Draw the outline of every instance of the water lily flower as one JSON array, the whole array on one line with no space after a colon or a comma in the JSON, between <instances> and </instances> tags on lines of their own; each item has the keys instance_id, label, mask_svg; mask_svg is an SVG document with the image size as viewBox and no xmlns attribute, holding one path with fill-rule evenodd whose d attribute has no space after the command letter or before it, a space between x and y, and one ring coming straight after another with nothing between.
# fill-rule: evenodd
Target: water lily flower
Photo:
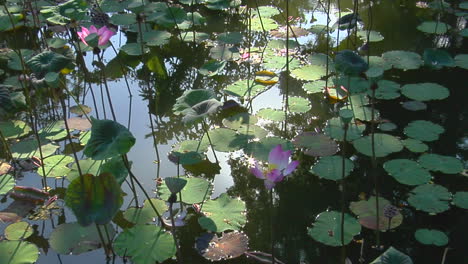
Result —
<instances>
[{"instance_id":1,"label":"water lily flower","mask_svg":"<svg viewBox=\"0 0 468 264\"><path fill-rule=\"evenodd\" d=\"M107 44L109 40L112 36L116 34L116 33L105 26L104 26L99 29L97 29L93 24L88 30L86 27L82 27L82 31L77 33L81 40L84 44L88 45L85 39L87 36L94 33L98 35L99 39L98 40L98 45L101 46Z\"/></svg>"},{"instance_id":2,"label":"water lily flower","mask_svg":"<svg viewBox=\"0 0 468 264\"><path fill-rule=\"evenodd\" d=\"M283 151L282 146L278 144L275 148L270 151L268 161L268 168L261 168L256 161L255 166L250 169L251 173L255 175L258 178L264 180L264 184L267 189L270 190L279 182L283 180L286 176L290 174L298 167L299 161L293 161L289 162L291 155L291 151Z\"/></svg>"}]
</instances>

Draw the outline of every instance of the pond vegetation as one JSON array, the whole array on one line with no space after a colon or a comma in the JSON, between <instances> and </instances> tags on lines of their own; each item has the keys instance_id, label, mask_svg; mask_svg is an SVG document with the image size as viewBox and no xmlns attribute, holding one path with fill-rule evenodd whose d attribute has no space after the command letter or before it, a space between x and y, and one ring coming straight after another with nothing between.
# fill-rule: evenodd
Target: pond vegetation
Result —
<instances>
[{"instance_id":1,"label":"pond vegetation","mask_svg":"<svg viewBox=\"0 0 468 264\"><path fill-rule=\"evenodd\" d=\"M333 0L185 0L163 1L137 0L56 1L46 0L2 0L0 12L0 210L0 263L211 263L372 263L376 264L461 263L466 259L468 204L466 157L468 153L466 76L468 68L467 30L468 1Z\"/></svg>"}]
</instances>

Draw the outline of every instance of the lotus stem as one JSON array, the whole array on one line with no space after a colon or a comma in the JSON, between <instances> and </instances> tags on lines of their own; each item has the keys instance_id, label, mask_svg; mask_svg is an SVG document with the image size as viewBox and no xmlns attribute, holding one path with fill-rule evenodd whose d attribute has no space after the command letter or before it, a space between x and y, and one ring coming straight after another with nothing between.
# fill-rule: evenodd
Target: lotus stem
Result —
<instances>
[{"instance_id":1,"label":"lotus stem","mask_svg":"<svg viewBox=\"0 0 468 264\"><path fill-rule=\"evenodd\" d=\"M174 238L174 239L176 245L177 263L181 264L182 263L182 255L180 251L180 247L175 228L176 228L174 219L173 210L173 202L170 202L169 205L169 210L171 221L171 232Z\"/></svg>"},{"instance_id":2,"label":"lotus stem","mask_svg":"<svg viewBox=\"0 0 468 264\"><path fill-rule=\"evenodd\" d=\"M341 154L342 158L342 176L341 180L342 190L342 198L341 219L341 234L342 254L342 263L345 264L346 260L346 249L344 241L344 229L345 207L345 165L346 143L347 135L349 124L347 123L344 124L344 129L343 142Z\"/></svg>"},{"instance_id":3,"label":"lotus stem","mask_svg":"<svg viewBox=\"0 0 468 264\"><path fill-rule=\"evenodd\" d=\"M274 229L274 212L273 193L273 187L270 191L270 201L271 209L270 213L271 231L271 263L274 264L275 264L276 261L275 256L275 248Z\"/></svg>"}]
</instances>

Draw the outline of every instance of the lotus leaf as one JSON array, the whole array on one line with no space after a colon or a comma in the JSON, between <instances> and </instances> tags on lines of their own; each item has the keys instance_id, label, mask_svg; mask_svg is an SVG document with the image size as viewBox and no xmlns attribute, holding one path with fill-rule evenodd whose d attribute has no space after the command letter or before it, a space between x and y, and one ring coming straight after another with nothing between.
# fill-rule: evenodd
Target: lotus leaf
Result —
<instances>
[{"instance_id":1,"label":"lotus leaf","mask_svg":"<svg viewBox=\"0 0 468 264\"><path fill-rule=\"evenodd\" d=\"M324 129L324 133L332 138L336 140L343 141L344 139L344 126L340 118L335 117L329 120L328 120L327 124ZM348 129L347 134L347 138L345 138L349 141L352 141L357 139L361 137L366 127L364 124L360 123L358 124L350 123Z\"/></svg>"},{"instance_id":2,"label":"lotus leaf","mask_svg":"<svg viewBox=\"0 0 468 264\"><path fill-rule=\"evenodd\" d=\"M393 153L401 151L403 148L401 141L395 137L387 134L375 133L374 136L374 152L376 157L383 157ZM372 134L367 136L363 137L353 141L353 145L357 151L367 156L373 156L372 145Z\"/></svg>"},{"instance_id":3,"label":"lotus leaf","mask_svg":"<svg viewBox=\"0 0 468 264\"><path fill-rule=\"evenodd\" d=\"M391 122L384 122L386 123L382 123L378 126L378 130L379 129L383 131L392 131L396 129L397 129L397 125Z\"/></svg>"},{"instance_id":4,"label":"lotus leaf","mask_svg":"<svg viewBox=\"0 0 468 264\"><path fill-rule=\"evenodd\" d=\"M0 242L0 263L17 264L31 264L35 263L39 256L39 251L37 247L33 244L28 242L22 241L10 241L4 240Z\"/></svg>"},{"instance_id":5,"label":"lotus leaf","mask_svg":"<svg viewBox=\"0 0 468 264\"><path fill-rule=\"evenodd\" d=\"M56 24L64 26L73 20L78 21L83 19L88 9L87 1L83 0L70 0L54 6L42 6L40 13L45 17L47 21L53 24Z\"/></svg>"},{"instance_id":6,"label":"lotus leaf","mask_svg":"<svg viewBox=\"0 0 468 264\"><path fill-rule=\"evenodd\" d=\"M249 239L245 234L238 232L231 232L227 233L224 233L222 237L218 237L218 235L211 233L205 233L198 237L197 236L195 247L200 254L207 259L213 261L217 261L235 258L240 256L244 254L248 249L248 243Z\"/></svg>"},{"instance_id":7,"label":"lotus leaf","mask_svg":"<svg viewBox=\"0 0 468 264\"><path fill-rule=\"evenodd\" d=\"M333 59L329 56L325 54L321 53L313 53L309 55L307 59L310 64L313 65L327 65L328 62L329 67L329 71L331 71L334 66L334 64Z\"/></svg>"},{"instance_id":8,"label":"lotus leaf","mask_svg":"<svg viewBox=\"0 0 468 264\"><path fill-rule=\"evenodd\" d=\"M374 31L373 30L367 31L363 30L359 30L358 32L357 30L357 35L362 41L367 42L378 42L384 40L384 38L381 34L380 32Z\"/></svg>"},{"instance_id":9,"label":"lotus leaf","mask_svg":"<svg viewBox=\"0 0 468 264\"><path fill-rule=\"evenodd\" d=\"M414 235L417 241L423 244L429 245L444 246L448 243L449 239L447 235L445 233L438 230L430 229L417 229Z\"/></svg>"},{"instance_id":10,"label":"lotus leaf","mask_svg":"<svg viewBox=\"0 0 468 264\"><path fill-rule=\"evenodd\" d=\"M180 177L183 179L187 180L187 183L180 193L181 193L181 198L183 203L190 204L202 203L204 200L209 198L213 187L207 180L201 178L191 177ZM157 191L161 199L167 200L171 194L170 190L169 190L164 182L163 184L159 186Z\"/></svg>"},{"instance_id":11,"label":"lotus leaf","mask_svg":"<svg viewBox=\"0 0 468 264\"><path fill-rule=\"evenodd\" d=\"M326 67L322 65L306 65L293 70L292 69L291 75L295 78L299 79L300 80L311 81L315 81L320 79L326 75L327 74L326 69Z\"/></svg>"},{"instance_id":12,"label":"lotus leaf","mask_svg":"<svg viewBox=\"0 0 468 264\"><path fill-rule=\"evenodd\" d=\"M375 230L388 231L389 229L393 229L397 227L402 223L403 219L403 215L397 210L391 218L391 219L387 216L386 216L385 212L388 207L394 207L389 201L379 196L379 220L377 226L377 208L376 204L377 202L375 196L371 196L368 200L363 200L355 202L351 202L349 207L352 212L358 216L358 219L361 225L367 228Z\"/></svg>"},{"instance_id":13,"label":"lotus leaf","mask_svg":"<svg viewBox=\"0 0 468 264\"><path fill-rule=\"evenodd\" d=\"M261 19L257 16L255 17L254 17L250 20L251 26L251 30L254 31L260 32L273 30L278 28L279 27L277 23L272 18L266 17L262 17Z\"/></svg>"},{"instance_id":14,"label":"lotus leaf","mask_svg":"<svg viewBox=\"0 0 468 264\"><path fill-rule=\"evenodd\" d=\"M243 36L240 32L225 32L227 33L222 33L218 35L217 40L222 43L227 44L238 44L242 42Z\"/></svg>"},{"instance_id":15,"label":"lotus leaf","mask_svg":"<svg viewBox=\"0 0 468 264\"><path fill-rule=\"evenodd\" d=\"M354 52L350 50L345 50L338 52L335 58L335 68L338 72L348 76L355 76L360 74L366 71L369 67L367 63L358 55Z\"/></svg>"},{"instance_id":16,"label":"lotus leaf","mask_svg":"<svg viewBox=\"0 0 468 264\"><path fill-rule=\"evenodd\" d=\"M342 246L341 235L341 213L336 211L326 211L319 214L315 220L313 227L308 229L308 234L317 241L326 245L331 246ZM344 221L344 245L349 244L352 240L354 236L360 233L361 227L357 220L349 214L345 214Z\"/></svg>"},{"instance_id":17,"label":"lotus leaf","mask_svg":"<svg viewBox=\"0 0 468 264\"><path fill-rule=\"evenodd\" d=\"M423 64L423 62L420 55L416 53L407 51L400 51L396 50L398 51L389 51L382 54L382 58L389 64L393 66L395 68L404 70L417 69Z\"/></svg>"},{"instance_id":18,"label":"lotus leaf","mask_svg":"<svg viewBox=\"0 0 468 264\"><path fill-rule=\"evenodd\" d=\"M239 80L234 83L230 85L223 89L223 93L224 92L229 95L238 97L249 100L253 98L263 92L267 90L267 89L272 86L267 86L256 83L253 81L243 80Z\"/></svg>"},{"instance_id":19,"label":"lotus leaf","mask_svg":"<svg viewBox=\"0 0 468 264\"><path fill-rule=\"evenodd\" d=\"M414 84L407 84L402 87L402 94L411 99L419 101L440 100L447 98L449 95L449 90L445 87L436 83L418 83Z\"/></svg>"},{"instance_id":20,"label":"lotus leaf","mask_svg":"<svg viewBox=\"0 0 468 264\"><path fill-rule=\"evenodd\" d=\"M126 54L130 56L139 56L145 54L149 52L149 48L145 46L142 50L142 45L139 43L128 43L120 47L120 50Z\"/></svg>"},{"instance_id":21,"label":"lotus leaf","mask_svg":"<svg viewBox=\"0 0 468 264\"><path fill-rule=\"evenodd\" d=\"M149 46L160 46L169 43L169 40L172 35L168 32L166 31L154 30L152 31L148 31L143 33L143 41Z\"/></svg>"},{"instance_id":22,"label":"lotus leaf","mask_svg":"<svg viewBox=\"0 0 468 264\"><path fill-rule=\"evenodd\" d=\"M176 102L173 107L173 110L175 114L180 114L184 111L203 101L216 98L215 97L215 93L213 91L209 90L202 89L199 89L195 90L189 90L184 92L180 97L176 99Z\"/></svg>"},{"instance_id":23,"label":"lotus leaf","mask_svg":"<svg viewBox=\"0 0 468 264\"><path fill-rule=\"evenodd\" d=\"M426 144L419 140L409 138L401 141L406 148L412 152L420 153L422 152L426 152L429 148Z\"/></svg>"},{"instance_id":24,"label":"lotus leaf","mask_svg":"<svg viewBox=\"0 0 468 264\"><path fill-rule=\"evenodd\" d=\"M74 161L73 157L62 155L53 155L43 160L45 175L47 177L64 177L70 172L70 168L66 166ZM38 174L42 176L44 176L43 171L42 169L38 169Z\"/></svg>"},{"instance_id":25,"label":"lotus leaf","mask_svg":"<svg viewBox=\"0 0 468 264\"><path fill-rule=\"evenodd\" d=\"M204 118L209 115L216 113L218 110L222 105L217 99L209 99L196 104L182 112L184 116L182 120L185 123L192 123L200 120Z\"/></svg>"},{"instance_id":26,"label":"lotus leaf","mask_svg":"<svg viewBox=\"0 0 468 264\"><path fill-rule=\"evenodd\" d=\"M145 224L154 221L157 217L157 215L150 203L149 200L145 200L143 207L139 208L132 207L128 208L123 214L123 217L130 222L136 224ZM163 215L168 209L165 201L156 198L152 198L151 201L155 207L159 215Z\"/></svg>"},{"instance_id":27,"label":"lotus leaf","mask_svg":"<svg viewBox=\"0 0 468 264\"><path fill-rule=\"evenodd\" d=\"M53 121L45 126L37 132L42 140L51 140L58 141L63 139L67 137L67 132L65 128L64 121L62 120L58 120L60 121Z\"/></svg>"},{"instance_id":28,"label":"lotus leaf","mask_svg":"<svg viewBox=\"0 0 468 264\"><path fill-rule=\"evenodd\" d=\"M453 199L453 204L456 205L456 206L464 209L468 209L468 192L458 192L454 194Z\"/></svg>"},{"instance_id":29,"label":"lotus leaf","mask_svg":"<svg viewBox=\"0 0 468 264\"><path fill-rule=\"evenodd\" d=\"M398 83L391 81L385 80L382 80L378 81L377 86L378 87L375 91L375 98L380 99L387 100L391 100L400 97L400 86ZM371 96L372 96L373 92L369 90L367 93Z\"/></svg>"},{"instance_id":30,"label":"lotus leaf","mask_svg":"<svg viewBox=\"0 0 468 264\"><path fill-rule=\"evenodd\" d=\"M278 137L267 137L255 142L251 142L247 144L243 150L245 154L253 157L258 160L268 161L269 152L279 144L281 144L284 151L293 150L293 146L290 142Z\"/></svg>"},{"instance_id":31,"label":"lotus leaf","mask_svg":"<svg viewBox=\"0 0 468 264\"><path fill-rule=\"evenodd\" d=\"M210 61L206 63L199 69L199 73L203 75L210 76L208 77L214 76L218 74L223 70L226 65L227 62L225 61L210 60Z\"/></svg>"},{"instance_id":32,"label":"lotus leaf","mask_svg":"<svg viewBox=\"0 0 468 264\"><path fill-rule=\"evenodd\" d=\"M278 109L264 108L265 109L261 109L255 114L261 118L273 121L280 122L284 121L286 117L284 111Z\"/></svg>"},{"instance_id":33,"label":"lotus leaf","mask_svg":"<svg viewBox=\"0 0 468 264\"><path fill-rule=\"evenodd\" d=\"M219 45L210 49L210 57L216 60L222 61L226 61L237 60L240 56L238 48L230 45Z\"/></svg>"},{"instance_id":34,"label":"lotus leaf","mask_svg":"<svg viewBox=\"0 0 468 264\"><path fill-rule=\"evenodd\" d=\"M440 134L444 132L445 130L442 126L433 123L429 121L423 120L418 120L410 122L406 127L405 126L404 133L409 137L423 141L434 141L438 140Z\"/></svg>"},{"instance_id":35,"label":"lotus leaf","mask_svg":"<svg viewBox=\"0 0 468 264\"><path fill-rule=\"evenodd\" d=\"M277 7L273 6L259 6L257 10L255 11L263 18L267 18L281 14Z\"/></svg>"},{"instance_id":36,"label":"lotus leaf","mask_svg":"<svg viewBox=\"0 0 468 264\"><path fill-rule=\"evenodd\" d=\"M431 174L427 170L423 168L416 162L411 160L405 159L396 159L385 162L383 166L387 173L393 177L399 182L403 184L410 185L419 185L428 183L432 178Z\"/></svg>"},{"instance_id":37,"label":"lotus leaf","mask_svg":"<svg viewBox=\"0 0 468 264\"><path fill-rule=\"evenodd\" d=\"M344 168L343 167L343 157L339 156L329 156L320 158L316 164L311 167L310 172L320 177L325 179L337 181L342 179L343 173L343 169L344 171L344 177L348 176L354 168L354 165L352 161L346 158L344 160Z\"/></svg>"},{"instance_id":38,"label":"lotus leaf","mask_svg":"<svg viewBox=\"0 0 468 264\"><path fill-rule=\"evenodd\" d=\"M8 225L5 229L5 235L6 239L11 240L23 240L29 237L33 234L34 231L32 226L27 222L18 222Z\"/></svg>"},{"instance_id":39,"label":"lotus leaf","mask_svg":"<svg viewBox=\"0 0 468 264\"><path fill-rule=\"evenodd\" d=\"M372 262L369 264L413 264L413 262L410 257L406 255L392 247L389 247L385 252Z\"/></svg>"},{"instance_id":40,"label":"lotus leaf","mask_svg":"<svg viewBox=\"0 0 468 264\"><path fill-rule=\"evenodd\" d=\"M451 26L443 22L437 21L423 21L419 26L418 24L417 29L425 33L434 34L444 34L449 30L451 29Z\"/></svg>"},{"instance_id":41,"label":"lotus leaf","mask_svg":"<svg viewBox=\"0 0 468 264\"><path fill-rule=\"evenodd\" d=\"M42 75L51 72L57 72L66 67L71 61L71 59L60 54L50 51L44 51L37 55L26 61L26 65L34 72Z\"/></svg>"},{"instance_id":42,"label":"lotus leaf","mask_svg":"<svg viewBox=\"0 0 468 264\"><path fill-rule=\"evenodd\" d=\"M24 136L30 133L32 129L29 125L24 122L20 120L10 120L8 121L0 122L0 129L3 135L6 139L10 139L19 138Z\"/></svg>"},{"instance_id":43,"label":"lotus leaf","mask_svg":"<svg viewBox=\"0 0 468 264\"><path fill-rule=\"evenodd\" d=\"M455 64L456 66L464 69L468 69L468 54L459 54L457 55L456 55L454 59L455 59Z\"/></svg>"},{"instance_id":44,"label":"lotus leaf","mask_svg":"<svg viewBox=\"0 0 468 264\"><path fill-rule=\"evenodd\" d=\"M126 26L137 23L136 14L130 13L126 13L122 14L115 14L111 16L109 22L116 25L122 25Z\"/></svg>"},{"instance_id":45,"label":"lotus leaf","mask_svg":"<svg viewBox=\"0 0 468 264\"><path fill-rule=\"evenodd\" d=\"M326 86L326 82L322 80L316 80L318 81L309 82L305 83L302 88L308 93L310 94L323 92L324 91Z\"/></svg>"},{"instance_id":46,"label":"lotus leaf","mask_svg":"<svg viewBox=\"0 0 468 264\"><path fill-rule=\"evenodd\" d=\"M213 200L209 200L205 202L202 208L202 213L205 215L198 219L199 224L205 229L209 231L216 232L222 232L228 230L238 230L244 226L247 221L245 213L246 208L244 202L239 199L229 197L227 193L222 193L217 199Z\"/></svg>"},{"instance_id":47,"label":"lotus leaf","mask_svg":"<svg viewBox=\"0 0 468 264\"><path fill-rule=\"evenodd\" d=\"M425 110L427 109L427 105L425 103L418 101L407 101L403 103L402 104L403 108L404 108L411 111L418 111Z\"/></svg>"},{"instance_id":48,"label":"lotus leaf","mask_svg":"<svg viewBox=\"0 0 468 264\"><path fill-rule=\"evenodd\" d=\"M419 162L423 167L433 171L437 171L448 174L455 174L459 173L463 171L463 165L461 161L454 157L446 156L435 154L424 154L419 158Z\"/></svg>"},{"instance_id":49,"label":"lotus leaf","mask_svg":"<svg viewBox=\"0 0 468 264\"><path fill-rule=\"evenodd\" d=\"M435 69L440 69L443 67L454 67L455 65L455 61L447 51L438 49L426 49L424 52L423 56L425 63L425 65Z\"/></svg>"},{"instance_id":50,"label":"lotus leaf","mask_svg":"<svg viewBox=\"0 0 468 264\"><path fill-rule=\"evenodd\" d=\"M184 188L188 181L182 178L172 177L165 177L164 180L168 189L169 189L172 194L175 194L179 192Z\"/></svg>"},{"instance_id":51,"label":"lotus leaf","mask_svg":"<svg viewBox=\"0 0 468 264\"><path fill-rule=\"evenodd\" d=\"M84 115L90 114L89 113L93 110L90 107L85 105L79 104L80 105L76 105L69 108L70 112L75 114L79 116Z\"/></svg>"},{"instance_id":52,"label":"lotus leaf","mask_svg":"<svg viewBox=\"0 0 468 264\"><path fill-rule=\"evenodd\" d=\"M39 145L38 145L37 141L32 139L27 139L29 140L24 140L14 144L10 147L12 154L13 158L22 159L30 158L33 156L40 157ZM49 156L55 152L59 147L58 145L51 143L47 143L49 144L45 144L41 145L41 148L43 157L45 157Z\"/></svg>"},{"instance_id":53,"label":"lotus leaf","mask_svg":"<svg viewBox=\"0 0 468 264\"><path fill-rule=\"evenodd\" d=\"M293 144L298 147L303 147L307 149L304 153L308 155L319 157L317 156L330 156L334 154L338 151L338 144L327 136L323 134L321 134L314 132L304 132L296 136L293 140Z\"/></svg>"},{"instance_id":54,"label":"lotus leaf","mask_svg":"<svg viewBox=\"0 0 468 264\"><path fill-rule=\"evenodd\" d=\"M308 111L312 108L309 100L305 98L297 96L289 96L288 101L288 110L293 113L304 113Z\"/></svg>"},{"instance_id":55,"label":"lotus leaf","mask_svg":"<svg viewBox=\"0 0 468 264\"><path fill-rule=\"evenodd\" d=\"M247 145L249 138L250 140L253 136L250 135L240 134L237 133L233 130L225 128L218 128L208 132L209 138L206 133L202 139L202 143L206 144L210 144L209 140L211 140L211 143L214 149L221 152L227 152L239 150Z\"/></svg>"},{"instance_id":56,"label":"lotus leaf","mask_svg":"<svg viewBox=\"0 0 468 264\"><path fill-rule=\"evenodd\" d=\"M446 188L440 185L432 184L427 184L418 186L412 190L408 199L409 204L419 210L427 212L431 214L435 214L443 212L449 209L449 200L451 199L452 195Z\"/></svg>"}]
</instances>

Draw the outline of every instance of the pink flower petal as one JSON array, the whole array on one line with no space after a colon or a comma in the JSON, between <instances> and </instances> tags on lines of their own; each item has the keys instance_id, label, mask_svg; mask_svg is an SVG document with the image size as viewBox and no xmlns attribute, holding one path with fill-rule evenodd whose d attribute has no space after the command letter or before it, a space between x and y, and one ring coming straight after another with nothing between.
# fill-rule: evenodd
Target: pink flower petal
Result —
<instances>
[{"instance_id":1,"label":"pink flower petal","mask_svg":"<svg viewBox=\"0 0 468 264\"><path fill-rule=\"evenodd\" d=\"M274 170L269 171L266 176L266 180L268 180L277 183L275 182L279 182L283 180L284 176L281 172L281 171L277 169L272 169Z\"/></svg>"},{"instance_id":2,"label":"pink flower petal","mask_svg":"<svg viewBox=\"0 0 468 264\"><path fill-rule=\"evenodd\" d=\"M89 31L90 35L92 33L96 33L97 35L98 31L97 29L93 24L91 27L90 25Z\"/></svg>"},{"instance_id":3,"label":"pink flower petal","mask_svg":"<svg viewBox=\"0 0 468 264\"><path fill-rule=\"evenodd\" d=\"M282 170L286 168L288 164L290 155L291 155L291 151L284 151L283 152L282 147L279 143L269 154L269 158L268 160L270 164L275 164L277 169Z\"/></svg>"},{"instance_id":4,"label":"pink flower petal","mask_svg":"<svg viewBox=\"0 0 468 264\"><path fill-rule=\"evenodd\" d=\"M250 172L256 176L257 178L261 179L265 179L265 177L262 171L259 167L257 163L256 162L255 167L250 168Z\"/></svg>"},{"instance_id":5,"label":"pink flower petal","mask_svg":"<svg viewBox=\"0 0 468 264\"><path fill-rule=\"evenodd\" d=\"M85 40L85 39L87 35L88 34L86 34L83 32L77 32L78 35L81 41L86 45L88 45L86 41Z\"/></svg>"},{"instance_id":6,"label":"pink flower petal","mask_svg":"<svg viewBox=\"0 0 468 264\"><path fill-rule=\"evenodd\" d=\"M265 180L264 183L265 187L269 190L271 190L275 185L275 183L271 181L267 180Z\"/></svg>"},{"instance_id":7,"label":"pink flower petal","mask_svg":"<svg viewBox=\"0 0 468 264\"><path fill-rule=\"evenodd\" d=\"M284 176L286 176L290 174L296 169L299 164L299 161L292 161L283 172Z\"/></svg>"},{"instance_id":8,"label":"pink flower petal","mask_svg":"<svg viewBox=\"0 0 468 264\"><path fill-rule=\"evenodd\" d=\"M107 43L112 36L116 34L113 31L106 28L108 30L106 30L101 34L100 35L98 45L103 45L107 44Z\"/></svg>"}]
</instances>

